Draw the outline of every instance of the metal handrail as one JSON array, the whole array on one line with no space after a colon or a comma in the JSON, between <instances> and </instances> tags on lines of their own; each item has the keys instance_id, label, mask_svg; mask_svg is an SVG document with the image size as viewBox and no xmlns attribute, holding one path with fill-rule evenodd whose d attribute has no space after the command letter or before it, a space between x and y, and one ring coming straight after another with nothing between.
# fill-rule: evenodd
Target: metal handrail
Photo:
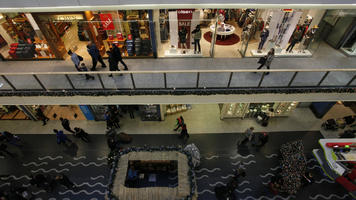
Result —
<instances>
[{"instance_id":1,"label":"metal handrail","mask_svg":"<svg viewBox=\"0 0 356 200\"><path fill-rule=\"evenodd\" d=\"M12 73L14 72L8 73L0 73L0 77L2 75L8 76L6 75L67 75L94 74L153 74L176 73L224 73L237 72L235 73L242 72L356 72L356 68L352 68L348 69L349 68L338 69L332 68L334 69L263 69L259 70L255 69L236 69L202 70L146 70L134 71L136 70L130 71L91 71L83 72L85 71L79 72L75 71L71 72L30 72Z\"/></svg>"},{"instance_id":2,"label":"metal handrail","mask_svg":"<svg viewBox=\"0 0 356 200\"><path fill-rule=\"evenodd\" d=\"M323 73L322 77L316 84L306 85L308 87L321 87L322 84L331 72L356 72L356 69L352 68L347 69L343 69L269 69L258 70L256 69L238 69L230 70L232 69L204 70L169 70L137 71L105 71L71 72L36 72L14 73L0 73L0 77L9 85L12 91L35 90L47 91L52 90L63 90L61 89L53 89L46 87L47 85L41 81L41 75L64 75L66 81L70 86L71 90L76 90L81 88L76 88L70 75L94 75L99 79L101 89L108 89L105 84L102 77L104 75L111 75L125 74L130 75L132 89L139 89L136 84L137 79L141 79L133 74L161 74L163 79L163 87L153 87L150 89L168 89L167 82L167 74L178 73L182 74L187 73L191 73L196 74L196 81L193 87L198 88L207 88L200 84L201 74L204 73L227 73L230 75L226 80L226 85L222 86L212 86L212 88L231 88L231 82L234 74L243 73L250 73L254 72L263 73L260 79L256 80L257 86L251 86L252 88L271 87L276 87L274 86L263 86L264 79L267 72L272 73L279 73L288 72L293 74L289 81L285 84L281 84L277 87L286 88L294 87L293 82L300 72L319 72ZM10 81L8 77L15 76L28 76L28 75L33 77L40 89L27 88L23 89L18 88ZM350 80L346 80L343 84L337 87L350 87L356 78L356 74L354 74ZM9 90L7 89L3 89L0 91ZM178 87L180 83L176 83ZM170 87L174 89L177 87Z\"/></svg>"}]
</instances>

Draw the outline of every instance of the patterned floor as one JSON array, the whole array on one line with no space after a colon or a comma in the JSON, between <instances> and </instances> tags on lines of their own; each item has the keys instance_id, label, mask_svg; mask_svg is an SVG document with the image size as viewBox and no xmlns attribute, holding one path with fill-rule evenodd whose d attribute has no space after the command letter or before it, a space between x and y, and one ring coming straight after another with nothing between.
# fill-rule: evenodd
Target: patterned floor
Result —
<instances>
[{"instance_id":1,"label":"patterned floor","mask_svg":"<svg viewBox=\"0 0 356 200\"><path fill-rule=\"evenodd\" d=\"M350 200L352 199L343 188L326 177L310 153L313 148L318 148L317 140L323 136L318 132L276 132L270 134L270 141L263 147L258 149L247 145L236 150L236 141L241 134L197 134L191 135L189 142L195 143L201 151L202 157L201 166L197 171L199 200L215 200L214 186L225 185L232 176L232 171L238 164L242 164L246 170L247 176L241 180L236 194L240 200L269 199L295 199L302 200L309 199L314 200L331 199L335 200L340 199ZM71 199L102 200L105 194L109 171L105 158L108 151L104 135L91 135L92 143L87 144L79 140L74 139L75 145L68 147L56 145L55 135L21 135L26 144L21 150L10 146L9 151L17 153L16 159L0 157L0 177L0 189L6 189L10 183L28 186L28 182L30 173L65 173L78 187L74 190L67 190L63 187L58 188L54 193L48 193L31 186L32 191L38 200L43 199L62 199L66 200ZM291 140L302 139L305 146L305 151L308 158L308 166L315 175L315 183L302 189L296 196L273 196L266 186L271 176L278 168L278 160L277 156L279 145ZM178 145L182 143L176 135L168 134L164 135L133 135L133 142L129 145L140 146L145 144L152 145Z\"/></svg>"}]
</instances>

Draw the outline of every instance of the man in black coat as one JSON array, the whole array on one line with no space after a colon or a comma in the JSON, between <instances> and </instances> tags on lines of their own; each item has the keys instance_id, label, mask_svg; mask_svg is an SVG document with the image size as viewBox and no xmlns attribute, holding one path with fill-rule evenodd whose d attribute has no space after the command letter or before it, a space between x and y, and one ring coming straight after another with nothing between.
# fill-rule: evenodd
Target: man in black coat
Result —
<instances>
[{"instance_id":1,"label":"man in black coat","mask_svg":"<svg viewBox=\"0 0 356 200\"><path fill-rule=\"evenodd\" d=\"M127 66L124 62L122 58L121 52L119 48L114 44L112 44L112 53L114 58L116 59L117 63L121 62L123 64L124 68L124 70L128 70Z\"/></svg>"},{"instance_id":2,"label":"man in black coat","mask_svg":"<svg viewBox=\"0 0 356 200\"><path fill-rule=\"evenodd\" d=\"M68 119L63 119L61 116L60 120L62 125L64 129L74 134L75 132L70 128L70 124Z\"/></svg>"}]
</instances>

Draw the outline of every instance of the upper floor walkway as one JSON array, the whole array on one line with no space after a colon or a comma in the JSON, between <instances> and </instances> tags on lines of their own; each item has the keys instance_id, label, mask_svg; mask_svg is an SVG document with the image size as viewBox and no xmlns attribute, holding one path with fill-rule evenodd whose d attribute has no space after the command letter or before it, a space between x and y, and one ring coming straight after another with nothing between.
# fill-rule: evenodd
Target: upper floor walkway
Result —
<instances>
[{"instance_id":1,"label":"upper floor walkway","mask_svg":"<svg viewBox=\"0 0 356 200\"><path fill-rule=\"evenodd\" d=\"M257 66L257 58L245 58L241 59L225 58L155 59L125 59L130 71L118 72L124 75L115 74L114 77L109 77L108 69L98 67L98 72L87 72L96 78L92 80L86 80L85 76L76 71L70 60L60 61L9 61L0 63L1 83L2 82L0 104L16 104L24 100L23 96L31 97L32 99L28 104L35 104L40 101L46 104L60 104L61 102L49 102L48 96L57 96L68 97L64 100L74 104L72 96L110 96L111 100L90 98L77 99L79 103L96 103L103 104L113 101L118 101L113 96L120 96L121 103L173 103L186 102L186 100L173 95L187 96L192 95L211 95L215 94L222 95L220 99L209 97L209 102L269 101L292 101L296 100L303 101L316 101L355 100L354 87L356 83L356 58L347 57L325 44L321 44L322 48L310 58L275 58L271 66L270 75L263 74L268 70L261 70L255 73ZM192 101L203 103L208 96L190 97ZM131 95L147 95L139 100ZM230 94L245 95L242 99ZM43 100L37 99L32 98L34 96L42 96ZM91 67L90 60L85 60L87 66ZM22 96L17 100L7 97ZM299 99L296 94L303 95L303 99ZM156 101L153 96L160 96ZM289 97L285 94L294 94ZM256 96L246 96L248 94Z\"/></svg>"}]
</instances>

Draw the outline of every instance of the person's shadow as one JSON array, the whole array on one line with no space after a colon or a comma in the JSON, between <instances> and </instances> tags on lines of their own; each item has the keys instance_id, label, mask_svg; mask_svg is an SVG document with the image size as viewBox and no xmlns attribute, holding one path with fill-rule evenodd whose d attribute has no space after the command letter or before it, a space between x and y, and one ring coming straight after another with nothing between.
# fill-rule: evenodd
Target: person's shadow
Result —
<instances>
[{"instance_id":1,"label":"person's shadow","mask_svg":"<svg viewBox=\"0 0 356 200\"><path fill-rule=\"evenodd\" d=\"M72 157L76 157L77 155L78 149L78 145L76 143L72 142L68 145L66 145L66 149L64 150L64 154L65 153Z\"/></svg>"}]
</instances>

